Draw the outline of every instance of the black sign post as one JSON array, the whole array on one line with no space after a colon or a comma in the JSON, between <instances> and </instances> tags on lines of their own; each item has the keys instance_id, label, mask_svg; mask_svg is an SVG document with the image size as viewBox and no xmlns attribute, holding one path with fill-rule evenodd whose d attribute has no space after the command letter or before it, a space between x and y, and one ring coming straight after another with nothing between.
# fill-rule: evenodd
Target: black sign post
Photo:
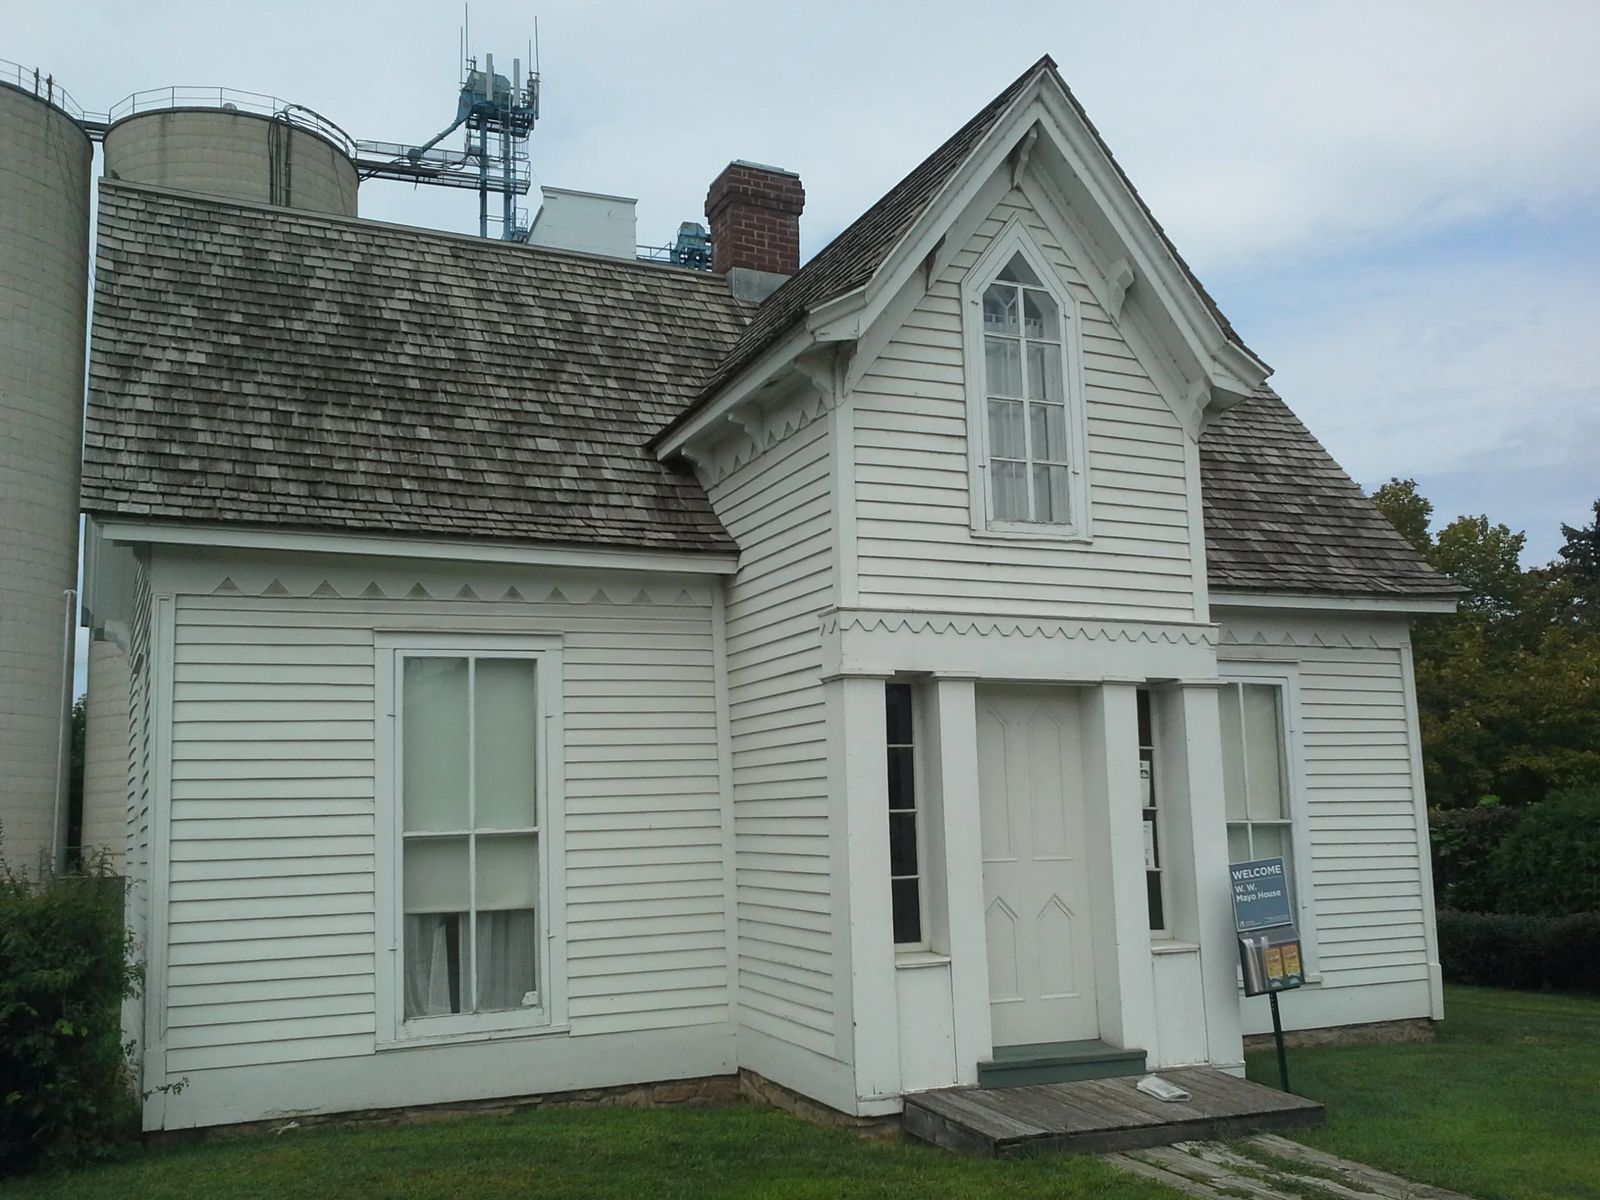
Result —
<instances>
[{"instance_id":1,"label":"black sign post","mask_svg":"<svg viewBox=\"0 0 1600 1200\"><path fill-rule=\"evenodd\" d=\"M1299 934L1293 923L1287 875L1282 857L1230 864L1233 903L1245 996L1269 995L1282 1090L1289 1091L1288 1071L1278 997L1279 992L1300 987L1305 979Z\"/></svg>"}]
</instances>

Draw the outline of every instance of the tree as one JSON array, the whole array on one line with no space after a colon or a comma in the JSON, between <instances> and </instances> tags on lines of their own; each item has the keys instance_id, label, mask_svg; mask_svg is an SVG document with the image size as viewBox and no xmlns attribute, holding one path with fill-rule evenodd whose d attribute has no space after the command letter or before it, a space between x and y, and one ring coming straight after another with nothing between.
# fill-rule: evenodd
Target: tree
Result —
<instances>
[{"instance_id":1,"label":"tree","mask_svg":"<svg viewBox=\"0 0 1600 1200\"><path fill-rule=\"evenodd\" d=\"M1374 493L1373 502L1401 534L1420 552L1428 556L1433 544L1429 531L1433 505L1419 493L1416 480L1394 477Z\"/></svg>"},{"instance_id":2,"label":"tree","mask_svg":"<svg viewBox=\"0 0 1600 1200\"><path fill-rule=\"evenodd\" d=\"M1491 794L1514 806L1538 802L1550 789L1600 783L1600 624L1583 616L1600 612L1600 603L1584 604L1580 580L1590 531L1566 529L1570 553L1561 564L1524 570L1519 561L1527 538L1484 515L1458 517L1433 536L1428 531L1433 508L1412 480L1393 479L1373 497L1379 508L1430 563L1465 589L1456 614L1417 621L1412 638L1427 787L1432 802L1443 807L1469 807Z\"/></svg>"},{"instance_id":3,"label":"tree","mask_svg":"<svg viewBox=\"0 0 1600 1200\"><path fill-rule=\"evenodd\" d=\"M1592 506L1593 519L1588 526L1577 528L1563 523L1561 527L1566 542L1557 552L1562 562L1562 569L1580 589L1600 588L1600 498Z\"/></svg>"}]
</instances>

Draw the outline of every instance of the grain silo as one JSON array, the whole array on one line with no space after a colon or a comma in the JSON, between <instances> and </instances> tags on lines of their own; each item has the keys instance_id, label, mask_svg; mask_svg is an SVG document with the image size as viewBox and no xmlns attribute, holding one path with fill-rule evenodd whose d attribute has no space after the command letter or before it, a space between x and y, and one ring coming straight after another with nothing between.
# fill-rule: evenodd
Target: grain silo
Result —
<instances>
[{"instance_id":1,"label":"grain silo","mask_svg":"<svg viewBox=\"0 0 1600 1200\"><path fill-rule=\"evenodd\" d=\"M353 161L354 145L336 126L306 109L275 104L271 113L248 111L234 101L223 99L219 107L163 107L114 117L104 137L105 173L109 178L162 188L344 216L356 216L358 175Z\"/></svg>"},{"instance_id":2,"label":"grain silo","mask_svg":"<svg viewBox=\"0 0 1600 1200\"><path fill-rule=\"evenodd\" d=\"M89 275L89 221L92 144L74 117L73 102L48 79L9 68L0 83L0 817L4 838L0 851L12 866L32 868L42 853L59 862L65 847L66 767L65 711L71 694L87 294Z\"/></svg>"}]
</instances>

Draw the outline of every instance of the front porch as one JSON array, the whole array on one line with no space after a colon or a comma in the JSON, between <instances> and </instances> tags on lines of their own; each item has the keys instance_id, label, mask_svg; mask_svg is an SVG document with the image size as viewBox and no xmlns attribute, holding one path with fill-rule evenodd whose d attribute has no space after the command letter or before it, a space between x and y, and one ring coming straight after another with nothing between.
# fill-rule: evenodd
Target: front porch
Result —
<instances>
[{"instance_id":1,"label":"front porch","mask_svg":"<svg viewBox=\"0 0 1600 1200\"><path fill-rule=\"evenodd\" d=\"M905 1096L903 1122L908 1133L943 1148L998 1157L1042 1151L1105 1153L1169 1145L1181 1141L1232 1137L1264 1130L1320 1123L1324 1106L1204 1066L1163 1071L1161 1077L1191 1093L1188 1101L1161 1101L1137 1090L1135 1076L997 1088L971 1087L952 1088Z\"/></svg>"}]
</instances>

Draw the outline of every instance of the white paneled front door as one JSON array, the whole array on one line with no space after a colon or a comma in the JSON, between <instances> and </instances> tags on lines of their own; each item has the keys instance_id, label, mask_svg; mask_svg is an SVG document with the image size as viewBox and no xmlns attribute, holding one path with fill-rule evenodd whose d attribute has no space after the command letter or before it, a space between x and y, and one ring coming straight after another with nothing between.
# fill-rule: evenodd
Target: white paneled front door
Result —
<instances>
[{"instance_id":1,"label":"white paneled front door","mask_svg":"<svg viewBox=\"0 0 1600 1200\"><path fill-rule=\"evenodd\" d=\"M993 1043L998 1046L1091 1039L1099 1036L1094 970L1094 951L1079 733L1080 703L1071 689L978 690L977 701L981 834Z\"/></svg>"}]
</instances>

